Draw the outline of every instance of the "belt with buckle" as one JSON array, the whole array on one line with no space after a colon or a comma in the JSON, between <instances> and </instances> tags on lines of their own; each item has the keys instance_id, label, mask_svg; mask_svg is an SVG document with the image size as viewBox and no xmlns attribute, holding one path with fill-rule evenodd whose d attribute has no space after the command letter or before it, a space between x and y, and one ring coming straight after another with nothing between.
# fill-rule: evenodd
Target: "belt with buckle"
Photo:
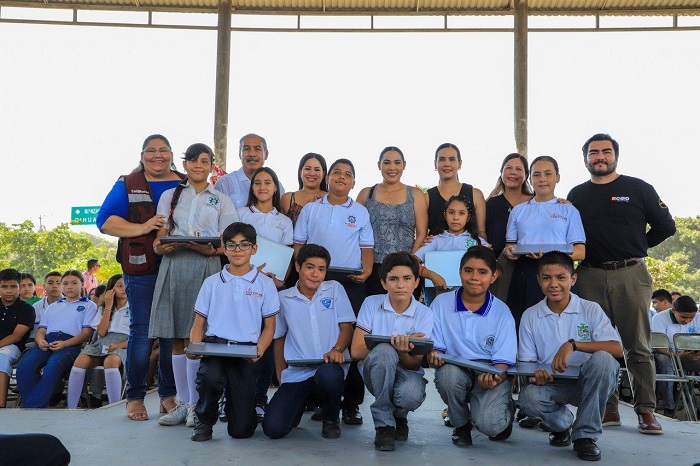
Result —
<instances>
[{"instance_id":1,"label":"belt with buckle","mask_svg":"<svg viewBox=\"0 0 700 466\"><path fill-rule=\"evenodd\" d=\"M590 263L586 261L582 261L581 265L591 268L597 268L607 270L616 270L636 265L643 262L643 259L637 258L628 259L617 261L612 261L595 264Z\"/></svg>"}]
</instances>

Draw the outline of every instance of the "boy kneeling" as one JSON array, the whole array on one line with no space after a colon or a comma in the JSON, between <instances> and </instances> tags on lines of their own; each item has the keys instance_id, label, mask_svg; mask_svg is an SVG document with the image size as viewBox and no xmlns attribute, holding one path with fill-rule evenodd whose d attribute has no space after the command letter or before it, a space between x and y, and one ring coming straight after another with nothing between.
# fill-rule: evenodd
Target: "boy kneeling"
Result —
<instances>
[{"instance_id":1,"label":"boy kneeling","mask_svg":"<svg viewBox=\"0 0 700 466\"><path fill-rule=\"evenodd\" d=\"M251 225L237 222L227 226L222 235L226 256L230 262L220 273L210 276L204 281L195 305L195 319L190 336L190 342L230 343L257 345L257 358L248 359L208 356L203 357L196 378L197 387L200 397L195 408L197 419L192 437L192 441L206 441L212 439L212 428L218 418L218 403L225 387L227 393L225 411L228 418L228 434L234 438L247 438L252 436L257 426L257 417L255 409L255 385L259 367L259 359L271 343L275 330L275 315L279 313L279 301L274 281L250 265L250 258L257 250L255 229Z\"/></svg>"},{"instance_id":2,"label":"boy kneeling","mask_svg":"<svg viewBox=\"0 0 700 466\"><path fill-rule=\"evenodd\" d=\"M554 379L547 371L539 370L529 380L531 384L525 387L520 393L519 402L521 410L529 416L540 420L544 426L551 430L550 445L564 447L574 442L574 449L581 460L600 461L601 455L596 443L602 432L602 420L607 400L615 389L618 378L619 365L615 358L622 357L622 347L616 332L599 304L582 299L569 291L576 281L572 258L561 252L545 253L538 263L538 281L546 298L539 303L527 309L522 316L518 357L519 361L551 364L552 373L564 372L569 365L581 365L578 380ZM578 406L576 418L566 404Z\"/></svg>"},{"instance_id":3,"label":"boy kneeling","mask_svg":"<svg viewBox=\"0 0 700 466\"><path fill-rule=\"evenodd\" d=\"M286 436L299 423L307 405L312 400L316 400L315 404L320 404L323 423L322 437L334 439L341 435L338 420L345 379L350 365L344 363L350 358L347 349L351 342L355 317L351 304L342 285L336 281L324 281L331 258L329 253L324 247L314 244L307 244L300 249L295 264L300 279L294 287L279 292L280 313L277 318L274 344L275 364L278 379L282 382L269 404L263 422L263 431L269 437L274 439ZM325 362L318 367L286 367L286 360L319 359Z\"/></svg>"},{"instance_id":4,"label":"boy kneeling","mask_svg":"<svg viewBox=\"0 0 700 466\"><path fill-rule=\"evenodd\" d=\"M359 368L367 388L375 397L371 410L376 432L374 444L378 451L391 451L395 449L395 440L407 440L409 431L407 417L409 411L414 411L426 400L425 386L427 382L423 377L424 372L421 366L422 356L408 354L414 347L409 338L430 338L433 328L433 315L430 309L414 299L413 293L419 282L419 261L406 251L387 255L380 266L379 273L382 285L389 294L366 297L358 314L357 325L353 337L351 353L355 359L365 359ZM363 337L367 334L391 336L391 344L383 343L375 346L370 352Z\"/></svg>"}]
</instances>

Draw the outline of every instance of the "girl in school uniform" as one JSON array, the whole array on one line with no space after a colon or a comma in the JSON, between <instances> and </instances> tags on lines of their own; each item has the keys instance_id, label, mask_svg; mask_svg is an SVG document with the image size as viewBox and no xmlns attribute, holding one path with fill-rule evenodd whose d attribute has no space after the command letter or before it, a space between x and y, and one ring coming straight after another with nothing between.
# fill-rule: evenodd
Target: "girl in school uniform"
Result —
<instances>
[{"instance_id":1,"label":"girl in school uniform","mask_svg":"<svg viewBox=\"0 0 700 466\"><path fill-rule=\"evenodd\" d=\"M36 346L30 349L20 360L17 370L17 382L24 408L46 408L57 384L61 381L62 376L67 372L80 352L82 343L90 340L93 330L91 325L97 313L97 306L86 297L81 297L83 286L83 274L76 270L69 270L61 276L62 289L64 297L49 306L41 320L35 339ZM39 374L43 367L43 375Z\"/></svg>"},{"instance_id":2,"label":"girl in school uniform","mask_svg":"<svg viewBox=\"0 0 700 466\"><path fill-rule=\"evenodd\" d=\"M104 367L105 382L109 403L115 403L121 399L122 378L119 370L126 358L126 349L129 331L130 316L124 281L120 273L110 278L106 287L106 291L102 296L104 300L92 323L93 328L97 329L98 338L83 349L73 365L68 382L67 409L73 409L77 408L85 377L86 371L100 365Z\"/></svg>"},{"instance_id":3,"label":"girl in school uniform","mask_svg":"<svg viewBox=\"0 0 700 466\"><path fill-rule=\"evenodd\" d=\"M201 285L206 278L219 272L221 268L219 255L223 254L223 246L216 248L210 243L179 242L164 244L159 241L161 236L181 236L218 237L228 225L238 221L238 215L230 198L217 190L207 181L214 161L213 151L204 144L198 143L189 146L184 155L183 165L188 177L175 188L164 192L158 203L157 213L166 216L166 225L159 230L153 246L156 253L163 255L156 283L149 325L149 338L166 338L172 340L173 348L172 362L178 400L174 407L158 420L160 425L176 425L186 421L187 426L194 426L194 406L198 399L195 380L200 360L186 358L185 352L194 318L194 305Z\"/></svg>"},{"instance_id":4,"label":"girl in school uniform","mask_svg":"<svg viewBox=\"0 0 700 466\"><path fill-rule=\"evenodd\" d=\"M465 251L476 245L489 246L488 242L479 236L474 206L466 197L459 195L454 195L445 203L443 215L447 225L447 230L433 237L432 241L419 248L414 254L424 263L426 253L434 251ZM437 273L422 266L420 276L432 280L436 292L442 292L450 290L444 278ZM426 290L426 300L432 302L436 293ZM426 302L426 306L431 303Z\"/></svg>"},{"instance_id":5,"label":"girl in school uniform","mask_svg":"<svg viewBox=\"0 0 700 466\"><path fill-rule=\"evenodd\" d=\"M543 299L544 295L537 281L537 261L542 255L541 253L519 256L513 254L514 245L518 243L528 245L547 244L573 245L573 253L569 256L576 261L585 259L585 234L579 212L572 204L560 202L553 192L560 179L558 162L550 156L541 156L534 159L530 166L530 180L536 196L528 201L517 205L512 209L508 221L506 233L506 245L503 252L509 260L515 261L515 267L508 293L507 303L516 322L516 329L518 329L523 312Z\"/></svg>"}]
</instances>

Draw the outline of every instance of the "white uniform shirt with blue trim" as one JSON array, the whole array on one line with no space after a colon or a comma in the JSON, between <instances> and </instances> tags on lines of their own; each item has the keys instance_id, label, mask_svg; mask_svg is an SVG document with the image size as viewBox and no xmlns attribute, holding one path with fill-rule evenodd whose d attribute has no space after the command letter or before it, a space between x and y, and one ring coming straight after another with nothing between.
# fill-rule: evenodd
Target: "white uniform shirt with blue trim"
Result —
<instances>
[{"instance_id":1,"label":"white uniform shirt with blue trim","mask_svg":"<svg viewBox=\"0 0 700 466\"><path fill-rule=\"evenodd\" d=\"M489 360L493 364L501 364L512 365L516 362L517 340L514 319L507 305L490 293L486 293L484 304L477 311L470 311L464 306L461 296L463 288L459 287L456 291L442 294L436 297L431 306L435 316L434 340L435 349L449 355L453 355L473 360Z\"/></svg>"},{"instance_id":2,"label":"white uniform shirt with blue trim","mask_svg":"<svg viewBox=\"0 0 700 466\"><path fill-rule=\"evenodd\" d=\"M349 197L345 203L338 205L331 205L328 201L328 194L317 201L308 203L302 209L296 224L294 232L294 244L318 244L325 247L331 255L330 267L362 268L361 249L374 247L374 237L368 212L366 208Z\"/></svg>"},{"instance_id":3,"label":"white uniform shirt with blue trim","mask_svg":"<svg viewBox=\"0 0 700 466\"><path fill-rule=\"evenodd\" d=\"M176 224L174 229L167 234L173 236L185 236L216 237L220 236L227 226L239 220L238 214L231 200L210 184L200 193L196 193L194 187L188 183L182 191L173 213L173 218ZM163 192L158 204L157 214L170 218L170 208L175 188ZM168 228L167 222L164 227Z\"/></svg>"},{"instance_id":4,"label":"white uniform shirt with blue trim","mask_svg":"<svg viewBox=\"0 0 700 466\"><path fill-rule=\"evenodd\" d=\"M298 285L279 292L280 312L276 320L275 339L286 336L284 350L285 360L310 359L320 359L335 346L340 332L339 323L355 323L355 317L351 304L343 287L336 281L324 281L310 300L299 291ZM294 367L290 366L282 371L282 383L294 383L306 380L314 375L317 369L312 367ZM342 364L346 376L350 364ZM351 360L347 348L344 353L347 360Z\"/></svg>"},{"instance_id":5,"label":"white uniform shirt with blue trim","mask_svg":"<svg viewBox=\"0 0 700 466\"><path fill-rule=\"evenodd\" d=\"M97 305L86 297L83 297L75 301L69 302L64 297L50 306L46 309L38 328L45 328L47 334L55 332L62 332L74 336L79 335L84 328L92 328L91 324L97 312Z\"/></svg>"},{"instance_id":6,"label":"white uniform shirt with blue trim","mask_svg":"<svg viewBox=\"0 0 700 466\"><path fill-rule=\"evenodd\" d=\"M603 341L619 341L619 336L599 304L581 298L571 292L571 299L568 305L559 315L553 312L547 307L546 298L526 310L522 316L519 331L519 339L518 360L526 362L535 361L542 364L550 364L562 345L570 339L580 342ZM568 361L569 365L582 365L590 358L591 354L577 351L571 354Z\"/></svg>"},{"instance_id":7,"label":"white uniform shirt with blue trim","mask_svg":"<svg viewBox=\"0 0 700 466\"><path fill-rule=\"evenodd\" d=\"M215 188L227 196L228 196L235 206L237 208L245 207L248 201L251 180L246 175L242 167L237 170L221 177L216 184ZM280 181L279 185L280 197L285 193L284 189Z\"/></svg>"},{"instance_id":8,"label":"white uniform shirt with blue trim","mask_svg":"<svg viewBox=\"0 0 700 466\"><path fill-rule=\"evenodd\" d=\"M489 243L480 237L478 242L466 231L458 235L456 235L448 231L444 231L438 235L434 236L431 242L426 244L416 251L415 254L422 262L425 262L425 255L427 252L438 251L451 251L468 250L471 246L479 245L488 247Z\"/></svg>"},{"instance_id":9,"label":"white uniform shirt with blue trim","mask_svg":"<svg viewBox=\"0 0 700 466\"><path fill-rule=\"evenodd\" d=\"M675 349L673 342L673 336L677 333L700 333L700 312L696 314L694 318L687 324L681 324L678 322L673 314L671 309L657 313L653 318L651 328L651 332L657 332L666 334L670 340L672 349Z\"/></svg>"},{"instance_id":10,"label":"white uniform shirt with blue trim","mask_svg":"<svg viewBox=\"0 0 700 466\"><path fill-rule=\"evenodd\" d=\"M434 318L431 309L412 298L410 306L402 313L397 313L393 308L388 294L369 296L365 299L358 314L356 326L369 334L384 336L411 335L417 333L423 333L426 339L432 339L434 330ZM416 371L423 374L423 368ZM362 375L362 362L359 367Z\"/></svg>"},{"instance_id":11,"label":"white uniform shirt with blue trim","mask_svg":"<svg viewBox=\"0 0 700 466\"><path fill-rule=\"evenodd\" d=\"M110 323L108 329L108 333L119 333L129 335L130 331L130 311L128 302L122 307L112 311ZM92 328L97 329L104 313L104 308L100 307L94 319L91 324Z\"/></svg>"},{"instance_id":12,"label":"white uniform shirt with blue trim","mask_svg":"<svg viewBox=\"0 0 700 466\"><path fill-rule=\"evenodd\" d=\"M249 272L242 276L235 276L228 272L229 264L222 271L205 279L196 300L194 312L206 318L208 326L205 336L213 336L242 343L257 343L260 337L263 319L278 314L280 309L277 289L272 279L261 273L253 266Z\"/></svg>"},{"instance_id":13,"label":"white uniform shirt with blue trim","mask_svg":"<svg viewBox=\"0 0 700 466\"><path fill-rule=\"evenodd\" d=\"M580 215L577 209L572 204L559 203L557 198L544 202L536 202L534 198L529 201L518 205L513 208L509 216L506 233L506 242L528 245L545 244L574 244L585 243L586 239Z\"/></svg>"},{"instance_id":14,"label":"white uniform shirt with blue trim","mask_svg":"<svg viewBox=\"0 0 700 466\"><path fill-rule=\"evenodd\" d=\"M272 241L289 246L293 245L293 224L290 218L278 212L274 207L272 211L264 213L254 206L238 208L239 221L252 225L255 228L257 235L261 236Z\"/></svg>"}]
</instances>

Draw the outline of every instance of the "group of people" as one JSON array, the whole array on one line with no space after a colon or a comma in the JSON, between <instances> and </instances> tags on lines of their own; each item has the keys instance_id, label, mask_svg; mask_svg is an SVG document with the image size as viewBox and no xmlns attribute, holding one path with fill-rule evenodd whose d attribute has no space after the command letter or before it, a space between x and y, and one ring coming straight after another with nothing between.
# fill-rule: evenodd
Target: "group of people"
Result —
<instances>
[{"instance_id":1,"label":"group of people","mask_svg":"<svg viewBox=\"0 0 700 466\"><path fill-rule=\"evenodd\" d=\"M98 213L97 224L102 232L119 238L119 252L130 325L126 347L127 415L132 421L149 419L144 404L150 352L156 339L160 340L159 388L162 426L184 423L194 428L193 440L209 440L222 403L232 437L250 437L260 420L269 438L286 436L299 421L307 405L317 405L324 438L338 438L340 418L346 424L360 424L365 387L375 398L371 410L376 431L375 448L389 451L408 436L407 415L425 400L424 364L436 368L435 385L447 406L455 445L469 446L474 426L495 441L509 438L513 423L512 378L464 369L442 361L442 354L486 361L504 372L518 360L548 363L556 374L571 364L582 365L578 381L553 380L551 372L539 371L519 393L520 412L551 430L550 443L558 447L573 444L580 458L597 459L601 455L595 443L604 425L620 425L616 396L617 362L625 348L641 433L663 433L655 416L654 359L649 348L651 280L643 261L649 249L675 233L675 222L651 184L616 172L619 144L607 134L595 134L583 144L583 161L592 179L572 189L565 200L554 194L560 178L557 160L545 155L529 161L515 152L504 159L495 189L485 198L481 190L459 180L462 158L459 148L450 142L440 145L433 156L439 182L425 193L400 181L407 162L401 149L391 146L380 151L377 163L382 181L361 190L354 201L349 194L356 184L354 162L341 157L329 165L321 154L307 153L298 164L298 190L286 193L275 172L265 165L269 154L266 139L253 133L241 137L239 151L241 167L211 185L208 180L216 161L211 148L195 143L184 152L182 173L175 169L172 149L166 137L156 134L144 140L138 168L117 180ZM294 249L294 257L284 277L250 265L259 236ZM189 343L205 341L256 345L257 357L249 360L185 355ZM459 267L461 285L449 287L443 275L425 266L426 256L435 251L464 251ZM412 353L410 338L432 339L435 349L425 360ZM86 354L78 358L70 374L77 382L98 355ZM108 338L115 318L103 312L97 328L102 338ZM368 349L364 335L391 335L391 341ZM220 241L160 241L165 237L218 237ZM302 367L286 364L296 359L323 359L323 365ZM274 371L282 384L268 404L267 392ZM71 339L90 338L78 327L62 333ZM557 245L562 252L541 253L537 245ZM566 404L583 406L575 420ZM420 285L427 278L433 286Z\"/></svg>"}]
</instances>

